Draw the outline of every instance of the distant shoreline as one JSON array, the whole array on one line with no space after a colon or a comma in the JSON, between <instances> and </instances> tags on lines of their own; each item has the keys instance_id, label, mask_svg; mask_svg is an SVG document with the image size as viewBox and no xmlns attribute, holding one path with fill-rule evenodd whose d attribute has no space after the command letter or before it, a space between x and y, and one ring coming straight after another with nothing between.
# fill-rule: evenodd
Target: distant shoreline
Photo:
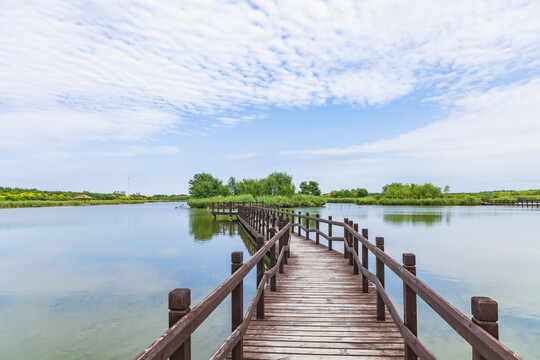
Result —
<instances>
[{"instance_id":1,"label":"distant shoreline","mask_svg":"<svg viewBox=\"0 0 540 360\"><path fill-rule=\"evenodd\" d=\"M177 202L178 200L171 201L163 200L98 200L80 201L76 200L58 201L47 201L31 200L29 201L0 201L0 209L30 208L39 207L55 207L78 206L86 206L109 205L141 204L147 203L162 202Z\"/></svg>"}]
</instances>

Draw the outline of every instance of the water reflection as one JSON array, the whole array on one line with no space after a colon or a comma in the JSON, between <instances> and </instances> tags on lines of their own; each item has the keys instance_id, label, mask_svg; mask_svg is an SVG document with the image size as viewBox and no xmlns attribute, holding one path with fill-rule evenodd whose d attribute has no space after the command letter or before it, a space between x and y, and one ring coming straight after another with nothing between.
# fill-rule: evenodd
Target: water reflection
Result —
<instances>
[{"instance_id":1,"label":"water reflection","mask_svg":"<svg viewBox=\"0 0 540 360\"><path fill-rule=\"evenodd\" d=\"M444 221L448 224L450 224L451 214L449 211L444 213L440 212L416 213L400 213L390 212L383 214L383 222L395 225L402 225L409 224L423 226L432 226L435 224L440 223Z\"/></svg>"},{"instance_id":2,"label":"water reflection","mask_svg":"<svg viewBox=\"0 0 540 360\"><path fill-rule=\"evenodd\" d=\"M237 235L237 226L236 222L218 218L214 221L212 214L205 210L191 210L189 213L189 229L190 233L196 241L201 241L203 242L211 240L213 236L218 234L232 236L230 237Z\"/></svg>"}]
</instances>

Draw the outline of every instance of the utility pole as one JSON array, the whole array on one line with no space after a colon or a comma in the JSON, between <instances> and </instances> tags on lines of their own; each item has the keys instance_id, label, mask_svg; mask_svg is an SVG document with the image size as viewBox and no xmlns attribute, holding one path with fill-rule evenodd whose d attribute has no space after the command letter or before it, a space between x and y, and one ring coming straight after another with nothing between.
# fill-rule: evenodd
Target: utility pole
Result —
<instances>
[{"instance_id":1,"label":"utility pole","mask_svg":"<svg viewBox=\"0 0 540 360\"><path fill-rule=\"evenodd\" d=\"M128 175L128 191L127 196L130 196L130 178Z\"/></svg>"}]
</instances>

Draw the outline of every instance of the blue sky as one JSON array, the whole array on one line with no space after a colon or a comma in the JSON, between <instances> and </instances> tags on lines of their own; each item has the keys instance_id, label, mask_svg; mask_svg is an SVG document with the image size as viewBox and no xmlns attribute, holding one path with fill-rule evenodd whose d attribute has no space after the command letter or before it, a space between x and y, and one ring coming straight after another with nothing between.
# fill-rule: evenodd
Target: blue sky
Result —
<instances>
[{"instance_id":1,"label":"blue sky","mask_svg":"<svg viewBox=\"0 0 540 360\"><path fill-rule=\"evenodd\" d=\"M287 171L298 185L303 180L317 180L323 190L363 187L376 192L387 182L429 182L458 191L540 188L540 2L530 1L331 1L93 1L53 1L0 2L0 185L63 190L110 192L127 189L127 177L131 177L131 190L146 193L185 193L193 173L204 171L226 180L232 175L238 178L262 178L274 171Z\"/></svg>"}]
</instances>

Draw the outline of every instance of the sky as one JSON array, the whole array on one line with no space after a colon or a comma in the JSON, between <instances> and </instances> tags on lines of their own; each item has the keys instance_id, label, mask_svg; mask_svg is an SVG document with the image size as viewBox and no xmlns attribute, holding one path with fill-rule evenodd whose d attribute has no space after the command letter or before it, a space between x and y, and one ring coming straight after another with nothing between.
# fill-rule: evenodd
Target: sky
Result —
<instances>
[{"instance_id":1,"label":"sky","mask_svg":"<svg viewBox=\"0 0 540 360\"><path fill-rule=\"evenodd\" d=\"M448 184L452 192L540 188L540 1L455 0L366 1L188 1L145 0L93 1L0 1L0 186L61 190L107 192L127 189L130 177L130 191L152 194L176 194L188 192L188 182L196 172L208 172L221 179L262 178L275 171L286 171L296 182L317 180L322 190L363 187L374 193L390 182Z\"/></svg>"}]
</instances>

